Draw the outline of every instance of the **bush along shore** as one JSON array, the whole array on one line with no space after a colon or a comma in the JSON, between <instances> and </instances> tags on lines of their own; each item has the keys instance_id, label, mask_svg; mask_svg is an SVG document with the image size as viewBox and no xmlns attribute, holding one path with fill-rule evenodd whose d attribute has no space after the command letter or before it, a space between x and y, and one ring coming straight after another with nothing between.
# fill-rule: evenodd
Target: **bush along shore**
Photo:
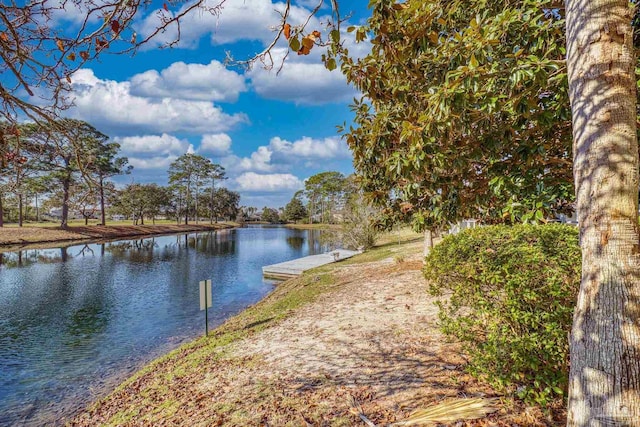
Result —
<instances>
[{"instance_id":1,"label":"bush along shore","mask_svg":"<svg viewBox=\"0 0 640 427\"><path fill-rule=\"evenodd\" d=\"M517 388L492 386L483 375L477 376L464 352L467 342L447 338L440 330L439 310L436 304L442 297L428 294L429 283L424 279L421 237L414 235L400 243L394 240L349 260L312 270L299 277L282 283L265 299L230 319L207 337L202 337L152 362L110 394L67 422L74 426L117 425L206 425L343 426L362 425L363 421L379 426L410 420L415 410L422 421L437 420L443 425L460 425L453 420L465 418L465 426L556 426L565 423L562 398L553 393L545 396L545 405L519 399ZM454 412L453 406L464 406L467 410ZM439 412L438 418L431 418L434 410Z\"/></svg>"}]
</instances>

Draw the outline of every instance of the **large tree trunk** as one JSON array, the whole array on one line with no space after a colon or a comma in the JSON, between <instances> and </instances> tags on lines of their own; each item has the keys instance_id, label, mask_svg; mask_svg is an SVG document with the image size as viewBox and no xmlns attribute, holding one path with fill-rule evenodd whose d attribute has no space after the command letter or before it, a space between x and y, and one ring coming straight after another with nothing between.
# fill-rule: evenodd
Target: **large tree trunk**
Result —
<instances>
[{"instance_id":1,"label":"large tree trunk","mask_svg":"<svg viewBox=\"0 0 640 427\"><path fill-rule=\"evenodd\" d=\"M187 185L186 190L186 196L185 203L186 207L185 212L185 225L188 225L188 221L189 209L190 205L189 203L190 191L189 185Z\"/></svg>"},{"instance_id":2,"label":"large tree trunk","mask_svg":"<svg viewBox=\"0 0 640 427\"><path fill-rule=\"evenodd\" d=\"M63 183L63 196L61 217L61 227L65 229L68 225L69 201L69 194L71 177L69 176L64 178Z\"/></svg>"},{"instance_id":3,"label":"large tree trunk","mask_svg":"<svg viewBox=\"0 0 640 427\"><path fill-rule=\"evenodd\" d=\"M23 194L21 193L19 194L18 195L18 226L21 227L23 226L23 215L24 217L23 208Z\"/></svg>"},{"instance_id":4,"label":"large tree trunk","mask_svg":"<svg viewBox=\"0 0 640 427\"><path fill-rule=\"evenodd\" d=\"M211 189L210 200L210 224L213 224L213 219L214 213L213 215L214 205L214 191L215 179L212 179Z\"/></svg>"},{"instance_id":5,"label":"large tree trunk","mask_svg":"<svg viewBox=\"0 0 640 427\"><path fill-rule=\"evenodd\" d=\"M195 198L194 196L195 204L195 224L198 224L198 219L199 215L198 208L199 188L198 184L197 186L196 184L195 193Z\"/></svg>"},{"instance_id":6,"label":"large tree trunk","mask_svg":"<svg viewBox=\"0 0 640 427\"><path fill-rule=\"evenodd\" d=\"M101 221L100 225L105 226L106 224L105 202L104 191L104 183L103 178L104 177L100 176L99 181L100 206L101 217Z\"/></svg>"},{"instance_id":7,"label":"large tree trunk","mask_svg":"<svg viewBox=\"0 0 640 427\"><path fill-rule=\"evenodd\" d=\"M426 263L426 258L429 254L431 251L433 247L433 233L431 229L428 229L424 231L423 257L423 263Z\"/></svg>"},{"instance_id":8,"label":"large tree trunk","mask_svg":"<svg viewBox=\"0 0 640 427\"><path fill-rule=\"evenodd\" d=\"M566 0L567 26L567 61L573 124L574 175L582 257L582 281L575 312L570 344L571 369L569 383L568 426L640 426L640 236L638 228L638 150L636 136L635 84L631 21L632 13L627 0Z\"/></svg>"},{"instance_id":9,"label":"large tree trunk","mask_svg":"<svg viewBox=\"0 0 640 427\"><path fill-rule=\"evenodd\" d=\"M3 195L4 194L0 193L0 227L3 227L4 225L4 216L3 199Z\"/></svg>"},{"instance_id":10,"label":"large tree trunk","mask_svg":"<svg viewBox=\"0 0 640 427\"><path fill-rule=\"evenodd\" d=\"M38 199L38 194L36 191L35 196L35 202L36 218L36 222L40 222L39 208Z\"/></svg>"}]
</instances>

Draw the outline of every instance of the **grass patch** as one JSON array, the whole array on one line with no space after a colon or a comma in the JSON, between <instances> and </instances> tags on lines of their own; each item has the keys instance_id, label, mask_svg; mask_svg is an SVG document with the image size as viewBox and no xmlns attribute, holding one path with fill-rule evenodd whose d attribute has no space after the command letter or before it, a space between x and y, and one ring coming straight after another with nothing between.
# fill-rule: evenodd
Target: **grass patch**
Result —
<instances>
[{"instance_id":1,"label":"grass patch","mask_svg":"<svg viewBox=\"0 0 640 427\"><path fill-rule=\"evenodd\" d=\"M399 240L397 232L385 234L376 245L373 249L341 262L343 264L355 264L380 261L387 258L404 258L407 251L407 246L422 245L423 239L422 235L409 229L402 229Z\"/></svg>"},{"instance_id":2,"label":"grass patch","mask_svg":"<svg viewBox=\"0 0 640 427\"><path fill-rule=\"evenodd\" d=\"M310 230L308 229L315 230L326 230L328 229L337 230L341 229L341 224L310 224L298 223L299 224L290 223L288 224L285 224L285 227L293 229Z\"/></svg>"},{"instance_id":3,"label":"grass patch","mask_svg":"<svg viewBox=\"0 0 640 427\"><path fill-rule=\"evenodd\" d=\"M175 413L175 400L167 397L167 386L190 375L206 366L212 366L226 354L229 344L250 336L281 321L291 315L295 309L312 302L335 285L335 280L330 271L309 273L300 277L284 282L262 301L231 318L215 330L207 337L202 337L175 350L150 363L118 387L109 397L90 408L90 412L96 411L104 404L128 394L132 388L137 391L136 404L122 407L120 411L112 414L106 424L111 425L118 425L139 417L144 413L145 421L163 420ZM152 408L152 412L147 411Z\"/></svg>"}]
</instances>

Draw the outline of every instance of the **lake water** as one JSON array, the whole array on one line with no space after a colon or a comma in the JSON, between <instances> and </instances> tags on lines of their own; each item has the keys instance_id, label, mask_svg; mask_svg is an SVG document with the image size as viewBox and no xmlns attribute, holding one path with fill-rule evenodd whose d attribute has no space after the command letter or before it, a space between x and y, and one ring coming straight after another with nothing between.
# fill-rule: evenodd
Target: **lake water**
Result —
<instances>
[{"instance_id":1,"label":"lake water","mask_svg":"<svg viewBox=\"0 0 640 427\"><path fill-rule=\"evenodd\" d=\"M195 233L50 249L29 250L0 254L0 425L58 425L92 401L103 396L129 375L150 360L204 333L204 312L199 311L199 280L212 279L213 308L209 310L209 326L213 327L262 298L273 289L274 282L262 278L261 266L322 252L317 231L253 226L247 228L201 233Z\"/></svg>"}]
</instances>

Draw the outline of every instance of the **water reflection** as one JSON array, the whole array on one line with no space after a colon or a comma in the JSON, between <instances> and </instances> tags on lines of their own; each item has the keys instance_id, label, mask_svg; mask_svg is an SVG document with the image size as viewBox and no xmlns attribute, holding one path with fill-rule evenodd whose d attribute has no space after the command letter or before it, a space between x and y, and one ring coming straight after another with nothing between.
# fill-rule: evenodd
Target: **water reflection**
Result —
<instances>
[{"instance_id":1,"label":"water reflection","mask_svg":"<svg viewBox=\"0 0 640 427\"><path fill-rule=\"evenodd\" d=\"M292 237L288 237L286 240L289 245L294 249L301 249L304 244L305 239L302 237L298 236L294 236Z\"/></svg>"},{"instance_id":2,"label":"water reflection","mask_svg":"<svg viewBox=\"0 0 640 427\"><path fill-rule=\"evenodd\" d=\"M0 425L25 425L62 424L67 416L101 395L146 361L202 333L204 329L203 316L198 307L198 281L212 278L214 308L209 311L210 326L218 324L230 315L257 301L272 289L274 283L262 279L261 266L320 252L322 248L313 233L282 228L250 228L81 245L50 249L31 249L0 254L0 395Z\"/></svg>"}]
</instances>

